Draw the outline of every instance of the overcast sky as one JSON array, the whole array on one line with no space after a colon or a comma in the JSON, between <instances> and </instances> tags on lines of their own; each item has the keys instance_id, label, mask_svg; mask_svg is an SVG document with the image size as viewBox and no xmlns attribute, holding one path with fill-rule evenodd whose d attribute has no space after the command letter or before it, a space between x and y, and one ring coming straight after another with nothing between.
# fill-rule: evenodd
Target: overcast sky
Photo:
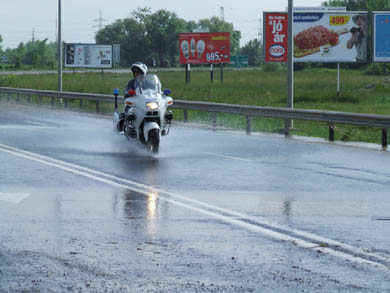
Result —
<instances>
[{"instance_id":1,"label":"overcast sky","mask_svg":"<svg viewBox=\"0 0 390 293\"><path fill-rule=\"evenodd\" d=\"M288 0L164 0L85 0L62 0L62 41L69 42L94 43L94 36L97 28L100 9L105 25L113 22L117 19L122 19L128 17L131 11L139 7L150 7L153 12L163 9L176 13L181 19L196 21L214 16L221 17L221 7L224 7L224 17L225 21L233 23L235 29L242 32L241 45L259 36L259 20L263 15L263 11L284 11L288 5ZM47 38L51 41L56 41L56 26L58 11L58 0L3 0L0 5L0 34L3 38L3 48L15 48L21 42L27 42L31 40L33 35L40 40ZM323 0L294 0L294 6L320 6Z\"/></svg>"}]
</instances>

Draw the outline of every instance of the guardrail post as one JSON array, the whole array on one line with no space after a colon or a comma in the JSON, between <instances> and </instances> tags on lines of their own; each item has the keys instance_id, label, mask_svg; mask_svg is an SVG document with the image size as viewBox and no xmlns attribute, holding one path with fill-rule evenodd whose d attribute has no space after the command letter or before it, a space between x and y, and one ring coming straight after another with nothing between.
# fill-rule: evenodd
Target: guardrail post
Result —
<instances>
[{"instance_id":1,"label":"guardrail post","mask_svg":"<svg viewBox=\"0 0 390 293\"><path fill-rule=\"evenodd\" d=\"M64 102L64 106L66 109L68 105L68 101L65 97Z\"/></svg>"},{"instance_id":2,"label":"guardrail post","mask_svg":"<svg viewBox=\"0 0 390 293\"><path fill-rule=\"evenodd\" d=\"M27 103L31 103L31 95L28 95L27 98Z\"/></svg>"},{"instance_id":3,"label":"guardrail post","mask_svg":"<svg viewBox=\"0 0 390 293\"><path fill-rule=\"evenodd\" d=\"M12 100L11 99L11 95L12 94L8 93L8 101Z\"/></svg>"},{"instance_id":4,"label":"guardrail post","mask_svg":"<svg viewBox=\"0 0 390 293\"><path fill-rule=\"evenodd\" d=\"M39 103L40 105L44 102L41 101L43 101L43 97L41 96L39 96Z\"/></svg>"},{"instance_id":5,"label":"guardrail post","mask_svg":"<svg viewBox=\"0 0 390 293\"><path fill-rule=\"evenodd\" d=\"M334 124L330 124L329 127L329 141L332 142L334 141L335 129L335 128Z\"/></svg>"},{"instance_id":6,"label":"guardrail post","mask_svg":"<svg viewBox=\"0 0 390 293\"><path fill-rule=\"evenodd\" d=\"M246 115L246 134L249 135L251 134L251 119L249 115Z\"/></svg>"},{"instance_id":7,"label":"guardrail post","mask_svg":"<svg viewBox=\"0 0 390 293\"><path fill-rule=\"evenodd\" d=\"M388 139L387 136L388 138L387 128L383 128L382 131L382 147L387 148L388 143Z\"/></svg>"},{"instance_id":8,"label":"guardrail post","mask_svg":"<svg viewBox=\"0 0 390 293\"><path fill-rule=\"evenodd\" d=\"M293 120L285 120L285 126L284 133L285 137L289 137L290 136L291 122Z\"/></svg>"},{"instance_id":9,"label":"guardrail post","mask_svg":"<svg viewBox=\"0 0 390 293\"><path fill-rule=\"evenodd\" d=\"M96 112L99 112L99 101L96 101Z\"/></svg>"},{"instance_id":10,"label":"guardrail post","mask_svg":"<svg viewBox=\"0 0 390 293\"><path fill-rule=\"evenodd\" d=\"M51 97L51 106L54 106L54 97Z\"/></svg>"},{"instance_id":11,"label":"guardrail post","mask_svg":"<svg viewBox=\"0 0 390 293\"><path fill-rule=\"evenodd\" d=\"M217 112L212 112L212 125L215 129L217 125Z\"/></svg>"},{"instance_id":12,"label":"guardrail post","mask_svg":"<svg viewBox=\"0 0 390 293\"><path fill-rule=\"evenodd\" d=\"M187 123L188 121L188 112L185 108L183 111L183 119L184 123Z\"/></svg>"},{"instance_id":13,"label":"guardrail post","mask_svg":"<svg viewBox=\"0 0 390 293\"><path fill-rule=\"evenodd\" d=\"M79 106L81 110L83 106L83 99L80 99L80 101Z\"/></svg>"}]
</instances>

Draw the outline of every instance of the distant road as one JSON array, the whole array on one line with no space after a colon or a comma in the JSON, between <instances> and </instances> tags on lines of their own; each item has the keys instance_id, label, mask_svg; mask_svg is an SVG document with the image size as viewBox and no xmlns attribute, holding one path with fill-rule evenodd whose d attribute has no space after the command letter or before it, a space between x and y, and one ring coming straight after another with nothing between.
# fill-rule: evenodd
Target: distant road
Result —
<instances>
[{"instance_id":1,"label":"distant road","mask_svg":"<svg viewBox=\"0 0 390 293\"><path fill-rule=\"evenodd\" d=\"M30 70L26 71L3 71L5 72L0 71L0 75L29 75L50 74L56 74L59 72L56 70ZM94 72L99 73L103 70L99 69L75 69L74 71L72 70L65 70L64 69L63 74L84 73L89 73ZM150 72L165 71L184 71L184 68L150 68L149 70ZM125 68L127 69L103 69L104 73L128 73L130 72L130 68Z\"/></svg>"}]
</instances>

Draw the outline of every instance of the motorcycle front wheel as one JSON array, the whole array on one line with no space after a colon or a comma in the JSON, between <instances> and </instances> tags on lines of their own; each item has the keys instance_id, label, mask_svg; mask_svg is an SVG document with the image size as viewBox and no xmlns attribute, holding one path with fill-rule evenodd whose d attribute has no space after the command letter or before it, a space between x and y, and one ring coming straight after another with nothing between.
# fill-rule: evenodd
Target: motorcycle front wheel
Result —
<instances>
[{"instance_id":1,"label":"motorcycle front wheel","mask_svg":"<svg viewBox=\"0 0 390 293\"><path fill-rule=\"evenodd\" d=\"M153 153L151 154L156 154L158 153L160 140L159 131L158 129L153 129L149 131L148 137L147 148L148 152Z\"/></svg>"}]
</instances>

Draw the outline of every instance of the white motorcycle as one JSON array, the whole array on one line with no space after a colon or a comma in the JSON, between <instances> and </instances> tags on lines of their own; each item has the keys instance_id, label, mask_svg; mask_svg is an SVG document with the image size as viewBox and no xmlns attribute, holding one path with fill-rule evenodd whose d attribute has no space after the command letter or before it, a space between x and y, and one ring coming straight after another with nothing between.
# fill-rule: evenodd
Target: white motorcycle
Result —
<instances>
[{"instance_id":1,"label":"white motorcycle","mask_svg":"<svg viewBox=\"0 0 390 293\"><path fill-rule=\"evenodd\" d=\"M142 146L146 146L147 151L153 154L157 154L159 149L160 141L161 136L165 136L169 134L170 127L173 116L172 112L168 110L168 106L173 105L173 99L168 96L172 93L169 89L161 90L161 83L157 75L152 74L142 75L136 78L135 86L135 90L130 90L124 94L124 113L118 113L118 99L119 89L114 89L115 103L115 108L113 124L113 128L116 133L125 136L127 140L133 140L139 142Z\"/></svg>"}]
</instances>

